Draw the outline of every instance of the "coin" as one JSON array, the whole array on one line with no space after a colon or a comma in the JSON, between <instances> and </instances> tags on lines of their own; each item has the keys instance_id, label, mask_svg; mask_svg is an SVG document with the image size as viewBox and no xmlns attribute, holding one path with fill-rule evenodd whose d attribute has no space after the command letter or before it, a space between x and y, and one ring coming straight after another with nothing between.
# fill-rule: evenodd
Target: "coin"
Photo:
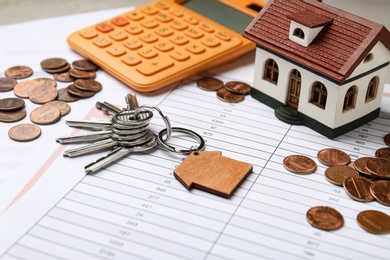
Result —
<instances>
[{"instance_id":1,"label":"coin","mask_svg":"<svg viewBox=\"0 0 390 260\"><path fill-rule=\"evenodd\" d=\"M245 96L243 95L233 94L235 93L230 92L225 88L219 88L221 89L217 90L217 97L221 100L230 103L235 103L240 102L244 100Z\"/></svg>"},{"instance_id":2,"label":"coin","mask_svg":"<svg viewBox=\"0 0 390 260\"><path fill-rule=\"evenodd\" d=\"M325 172L325 178L331 183L338 186L343 186L343 185L345 178L352 176L358 176L358 174L357 170L345 165L333 165L328 168Z\"/></svg>"},{"instance_id":3,"label":"coin","mask_svg":"<svg viewBox=\"0 0 390 260\"><path fill-rule=\"evenodd\" d=\"M200 89L208 91L215 91L222 88L224 85L223 81L220 80L216 78L210 77L206 77L201 79L200 78L197 82L197 85Z\"/></svg>"},{"instance_id":4,"label":"coin","mask_svg":"<svg viewBox=\"0 0 390 260\"><path fill-rule=\"evenodd\" d=\"M317 165L314 160L306 156L298 155L291 155L284 158L283 163L284 167L288 170L294 173L302 174L306 174L311 173L315 171L317 167Z\"/></svg>"},{"instance_id":5,"label":"coin","mask_svg":"<svg viewBox=\"0 0 390 260\"><path fill-rule=\"evenodd\" d=\"M344 222L344 218L343 217L338 211L332 208L325 206L315 206L317 207L313 207L308 210L306 216L309 223L316 228L328 231L336 230L343 226Z\"/></svg>"},{"instance_id":6,"label":"coin","mask_svg":"<svg viewBox=\"0 0 390 260\"><path fill-rule=\"evenodd\" d=\"M32 75L33 74L33 70L30 67L26 66L15 66L7 69L5 72L6 77L17 79L20 79L28 77Z\"/></svg>"},{"instance_id":7,"label":"coin","mask_svg":"<svg viewBox=\"0 0 390 260\"><path fill-rule=\"evenodd\" d=\"M370 190L375 199L380 203L385 205L390 206L390 181L388 180L380 180L376 181L370 186Z\"/></svg>"},{"instance_id":8,"label":"coin","mask_svg":"<svg viewBox=\"0 0 390 260\"><path fill-rule=\"evenodd\" d=\"M72 66L76 69L84 71L95 71L99 68L95 64L88 60L82 59L83 60L79 60L73 61Z\"/></svg>"},{"instance_id":9,"label":"coin","mask_svg":"<svg viewBox=\"0 0 390 260\"><path fill-rule=\"evenodd\" d=\"M54 73L53 75L54 79L61 82L72 82L76 79L70 75L68 71L65 72L58 73Z\"/></svg>"},{"instance_id":10,"label":"coin","mask_svg":"<svg viewBox=\"0 0 390 260\"><path fill-rule=\"evenodd\" d=\"M78 79L74 82L74 86L79 89L81 90L88 91L97 92L101 90L102 88L102 84L97 81L93 79Z\"/></svg>"},{"instance_id":11,"label":"coin","mask_svg":"<svg viewBox=\"0 0 390 260\"><path fill-rule=\"evenodd\" d=\"M9 137L13 140L23 142L31 141L37 139L41 134L41 129L37 126L33 124L20 124L11 128L8 133Z\"/></svg>"},{"instance_id":12,"label":"coin","mask_svg":"<svg viewBox=\"0 0 390 260\"><path fill-rule=\"evenodd\" d=\"M69 69L69 73L72 77L84 79L94 78L96 77L96 73L93 71L86 71L78 70L74 68L70 68L72 69Z\"/></svg>"},{"instance_id":13,"label":"coin","mask_svg":"<svg viewBox=\"0 0 390 260\"><path fill-rule=\"evenodd\" d=\"M14 78L4 77L0 77L0 92L6 92L12 90L17 83L17 82Z\"/></svg>"},{"instance_id":14,"label":"coin","mask_svg":"<svg viewBox=\"0 0 390 260\"><path fill-rule=\"evenodd\" d=\"M390 216L382 212L374 210L366 210L364 211L359 213L357 217L357 223L358 223L360 227L369 232L375 234L386 234L390 233Z\"/></svg>"},{"instance_id":15,"label":"coin","mask_svg":"<svg viewBox=\"0 0 390 260\"><path fill-rule=\"evenodd\" d=\"M343 185L345 190L350 197L355 200L363 202L373 201L374 199L373 195L371 194L370 187L372 183L372 181L362 176L351 176L346 178L345 179Z\"/></svg>"},{"instance_id":16,"label":"coin","mask_svg":"<svg viewBox=\"0 0 390 260\"><path fill-rule=\"evenodd\" d=\"M53 106L40 106L32 111L30 114L30 120L34 123L38 124L43 125L51 124L59 120L61 116L61 112L60 111L57 107Z\"/></svg>"},{"instance_id":17,"label":"coin","mask_svg":"<svg viewBox=\"0 0 390 260\"><path fill-rule=\"evenodd\" d=\"M390 133L388 134L384 137L384 141L386 145L390 146Z\"/></svg>"},{"instance_id":18,"label":"coin","mask_svg":"<svg viewBox=\"0 0 390 260\"><path fill-rule=\"evenodd\" d=\"M40 64L42 68L46 70L47 69L56 69L64 66L68 63L67 62L65 59L61 58L50 58L43 60Z\"/></svg>"},{"instance_id":19,"label":"coin","mask_svg":"<svg viewBox=\"0 0 390 260\"><path fill-rule=\"evenodd\" d=\"M225 84L225 88L229 91L236 94L246 95L250 93L251 89L251 86L245 83L237 81L231 81L226 83Z\"/></svg>"},{"instance_id":20,"label":"coin","mask_svg":"<svg viewBox=\"0 0 390 260\"><path fill-rule=\"evenodd\" d=\"M390 149L389 147L379 148L375 153L375 156L379 158L383 158L390 159Z\"/></svg>"},{"instance_id":21,"label":"coin","mask_svg":"<svg viewBox=\"0 0 390 260\"><path fill-rule=\"evenodd\" d=\"M372 157L362 157L355 160L354 165L355 169L360 173L369 177L372 176L371 172L367 169L366 164L367 160L371 158Z\"/></svg>"},{"instance_id":22,"label":"coin","mask_svg":"<svg viewBox=\"0 0 390 260\"><path fill-rule=\"evenodd\" d=\"M25 104L24 100L17 98L3 98L5 99L0 99L0 111L13 111L18 110L24 107L25 105Z\"/></svg>"},{"instance_id":23,"label":"coin","mask_svg":"<svg viewBox=\"0 0 390 260\"><path fill-rule=\"evenodd\" d=\"M342 151L337 149L331 148L326 148L318 152L317 157L319 161L325 165L329 166L336 165L347 165L350 161L351 160L349 155Z\"/></svg>"},{"instance_id":24,"label":"coin","mask_svg":"<svg viewBox=\"0 0 390 260\"><path fill-rule=\"evenodd\" d=\"M27 113L25 109L20 109L20 110L8 112L0 112L0 121L3 122L9 123L12 122L16 122L21 120L25 117Z\"/></svg>"},{"instance_id":25,"label":"coin","mask_svg":"<svg viewBox=\"0 0 390 260\"><path fill-rule=\"evenodd\" d=\"M67 89L68 88L62 88L58 90L58 93L57 100L67 102L74 102L79 100L79 97L76 96L69 93Z\"/></svg>"},{"instance_id":26,"label":"coin","mask_svg":"<svg viewBox=\"0 0 390 260\"><path fill-rule=\"evenodd\" d=\"M81 98L87 98L92 96L95 95L96 92L88 91L81 90L75 87L74 84L72 84L67 87L67 90L69 93Z\"/></svg>"},{"instance_id":27,"label":"coin","mask_svg":"<svg viewBox=\"0 0 390 260\"><path fill-rule=\"evenodd\" d=\"M369 171L375 176L380 178L389 179L390 179L390 161L389 159L381 158L369 158L371 159L367 160L366 166Z\"/></svg>"},{"instance_id":28,"label":"coin","mask_svg":"<svg viewBox=\"0 0 390 260\"><path fill-rule=\"evenodd\" d=\"M61 67L53 69L45 69L45 71L52 74L57 73L59 73L67 71L70 69L70 65L68 62L67 64Z\"/></svg>"},{"instance_id":29,"label":"coin","mask_svg":"<svg viewBox=\"0 0 390 260\"><path fill-rule=\"evenodd\" d=\"M57 82L53 79L49 78L37 78L32 80L39 82L39 85L49 86L51 87L55 87L57 86Z\"/></svg>"},{"instance_id":30,"label":"coin","mask_svg":"<svg viewBox=\"0 0 390 260\"><path fill-rule=\"evenodd\" d=\"M28 93L29 94L30 89L37 85L39 85L39 82L32 80L26 80L21 82L20 82L15 86L13 90L15 95L22 98L27 98L29 97Z\"/></svg>"},{"instance_id":31,"label":"coin","mask_svg":"<svg viewBox=\"0 0 390 260\"><path fill-rule=\"evenodd\" d=\"M61 114L61 116L65 116L66 115L70 112L71 108L70 107L67 103L63 101L56 100L44 104L43 106L52 106L56 107L60 110Z\"/></svg>"},{"instance_id":32,"label":"coin","mask_svg":"<svg viewBox=\"0 0 390 260\"><path fill-rule=\"evenodd\" d=\"M55 87L48 85L37 85L30 89L29 94L29 99L33 102L38 104L42 104L55 100L58 94L57 90Z\"/></svg>"}]
</instances>

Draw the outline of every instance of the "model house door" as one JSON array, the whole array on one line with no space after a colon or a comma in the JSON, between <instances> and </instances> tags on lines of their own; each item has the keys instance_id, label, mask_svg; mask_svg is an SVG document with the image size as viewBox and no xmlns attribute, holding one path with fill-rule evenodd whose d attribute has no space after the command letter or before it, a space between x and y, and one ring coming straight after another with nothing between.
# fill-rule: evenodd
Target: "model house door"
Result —
<instances>
[{"instance_id":1,"label":"model house door","mask_svg":"<svg viewBox=\"0 0 390 260\"><path fill-rule=\"evenodd\" d=\"M295 69L291 71L289 79L288 93L287 100L287 106L295 110L297 110L298 109L299 99L301 87L301 76L298 70Z\"/></svg>"}]
</instances>

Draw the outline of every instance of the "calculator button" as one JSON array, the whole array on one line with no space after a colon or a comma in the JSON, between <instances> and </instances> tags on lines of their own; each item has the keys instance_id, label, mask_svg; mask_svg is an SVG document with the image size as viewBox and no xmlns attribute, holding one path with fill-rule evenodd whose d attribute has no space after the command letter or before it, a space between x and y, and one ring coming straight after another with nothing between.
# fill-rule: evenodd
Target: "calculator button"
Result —
<instances>
[{"instance_id":1,"label":"calculator button","mask_svg":"<svg viewBox=\"0 0 390 260\"><path fill-rule=\"evenodd\" d=\"M125 32L121 31L115 31L109 34L110 38L111 38L117 41L121 41L127 39L128 37L128 36Z\"/></svg>"},{"instance_id":2,"label":"calculator button","mask_svg":"<svg viewBox=\"0 0 390 260\"><path fill-rule=\"evenodd\" d=\"M232 37L231 35L227 33L222 31L218 31L215 35L220 39L226 41L230 41Z\"/></svg>"},{"instance_id":3,"label":"calculator button","mask_svg":"<svg viewBox=\"0 0 390 260\"><path fill-rule=\"evenodd\" d=\"M122 47L118 46L111 46L105 50L107 51L107 52L113 56L117 57L126 54L126 50Z\"/></svg>"},{"instance_id":4,"label":"calculator button","mask_svg":"<svg viewBox=\"0 0 390 260\"><path fill-rule=\"evenodd\" d=\"M129 21L123 17L121 16L117 16L119 17L116 17L112 19L111 20L112 23L117 26L122 27L130 23L129 22Z\"/></svg>"},{"instance_id":5,"label":"calculator button","mask_svg":"<svg viewBox=\"0 0 390 260\"><path fill-rule=\"evenodd\" d=\"M124 29L129 33L135 35L143 32L143 28L141 26L137 25L131 25L129 26L128 26Z\"/></svg>"},{"instance_id":6,"label":"calculator button","mask_svg":"<svg viewBox=\"0 0 390 260\"><path fill-rule=\"evenodd\" d=\"M170 10L170 13L175 16L178 17L183 17L184 13L183 15L183 12L177 9L172 9L174 10Z\"/></svg>"},{"instance_id":7,"label":"calculator button","mask_svg":"<svg viewBox=\"0 0 390 260\"><path fill-rule=\"evenodd\" d=\"M185 21L193 25L197 25L198 24L200 20L197 18L193 16L186 16L184 19Z\"/></svg>"},{"instance_id":8,"label":"calculator button","mask_svg":"<svg viewBox=\"0 0 390 260\"><path fill-rule=\"evenodd\" d=\"M139 38L141 40L145 42L146 43L152 43L158 40L158 38L155 34L151 33L144 33L146 34L142 34Z\"/></svg>"},{"instance_id":9,"label":"calculator button","mask_svg":"<svg viewBox=\"0 0 390 260\"><path fill-rule=\"evenodd\" d=\"M160 51L165 52L172 50L174 48L172 44L168 42L159 42L154 45L154 47Z\"/></svg>"},{"instance_id":10,"label":"calculator button","mask_svg":"<svg viewBox=\"0 0 390 260\"><path fill-rule=\"evenodd\" d=\"M155 6L164 10L170 9L168 8L170 7L166 4L162 2L157 2L156 1Z\"/></svg>"},{"instance_id":11,"label":"calculator button","mask_svg":"<svg viewBox=\"0 0 390 260\"><path fill-rule=\"evenodd\" d=\"M136 70L146 76L149 76L166 69L174 65L173 61L172 61L168 59L158 59L156 60L150 60L142 62L141 64L137 66Z\"/></svg>"},{"instance_id":12,"label":"calculator button","mask_svg":"<svg viewBox=\"0 0 390 260\"><path fill-rule=\"evenodd\" d=\"M169 22L173 20L173 17L169 15L166 13L160 13L156 14L155 18L159 21L165 23Z\"/></svg>"},{"instance_id":13,"label":"calculator button","mask_svg":"<svg viewBox=\"0 0 390 260\"><path fill-rule=\"evenodd\" d=\"M188 28L188 25L185 23L179 20L175 20L171 23L170 24L170 25L173 29L178 30L183 30Z\"/></svg>"},{"instance_id":14,"label":"calculator button","mask_svg":"<svg viewBox=\"0 0 390 260\"><path fill-rule=\"evenodd\" d=\"M214 32L214 28L211 26L205 23L201 23L199 27L200 28L206 32L208 33L212 33Z\"/></svg>"},{"instance_id":15,"label":"calculator button","mask_svg":"<svg viewBox=\"0 0 390 260\"><path fill-rule=\"evenodd\" d=\"M188 53L178 50L176 50L172 52L168 55L172 58L178 61L184 61L190 58L190 55Z\"/></svg>"},{"instance_id":16,"label":"calculator button","mask_svg":"<svg viewBox=\"0 0 390 260\"><path fill-rule=\"evenodd\" d=\"M189 40L186 36L179 34L180 35L176 35L170 38L170 41L174 43L174 44L181 45L185 44L189 42Z\"/></svg>"},{"instance_id":17,"label":"calculator button","mask_svg":"<svg viewBox=\"0 0 390 260\"><path fill-rule=\"evenodd\" d=\"M200 31L195 28L190 28L184 32L185 34L186 35L194 39L196 39L201 38L204 34Z\"/></svg>"},{"instance_id":18,"label":"calculator button","mask_svg":"<svg viewBox=\"0 0 390 260\"><path fill-rule=\"evenodd\" d=\"M144 16L140 11L136 10L137 11L133 11L127 14L127 17L130 19L134 21L138 21L144 18Z\"/></svg>"},{"instance_id":19,"label":"calculator button","mask_svg":"<svg viewBox=\"0 0 390 260\"><path fill-rule=\"evenodd\" d=\"M221 44L220 40L219 40L214 37L210 36L209 36L207 37L206 37L200 40L201 43L208 47L212 47L211 48L219 46Z\"/></svg>"},{"instance_id":20,"label":"calculator button","mask_svg":"<svg viewBox=\"0 0 390 260\"><path fill-rule=\"evenodd\" d=\"M173 30L168 27L164 26L165 27L159 27L155 32L159 35L163 37L166 37L172 35L174 33Z\"/></svg>"},{"instance_id":21,"label":"calculator button","mask_svg":"<svg viewBox=\"0 0 390 260\"><path fill-rule=\"evenodd\" d=\"M114 27L108 23L107 22L103 22L99 24L97 24L95 28L99 31L104 33L109 32L115 29L114 28Z\"/></svg>"},{"instance_id":22,"label":"calculator button","mask_svg":"<svg viewBox=\"0 0 390 260\"><path fill-rule=\"evenodd\" d=\"M197 43L193 42L195 43L191 43L185 47L186 50L194 54L200 54L204 52L205 50L205 48L201 45Z\"/></svg>"},{"instance_id":23,"label":"calculator button","mask_svg":"<svg viewBox=\"0 0 390 260\"><path fill-rule=\"evenodd\" d=\"M121 58L121 61L130 66L134 66L140 63L141 63L142 59L135 55L130 55L132 54L128 55L127 55Z\"/></svg>"},{"instance_id":24,"label":"calculator button","mask_svg":"<svg viewBox=\"0 0 390 260\"><path fill-rule=\"evenodd\" d=\"M158 22L153 19L147 19L149 20L144 20L139 23L146 28L151 29L157 27L159 25Z\"/></svg>"},{"instance_id":25,"label":"calculator button","mask_svg":"<svg viewBox=\"0 0 390 260\"><path fill-rule=\"evenodd\" d=\"M129 40L124 42L123 45L128 48L132 50L134 50L138 49L144 45L138 40L136 39L131 39Z\"/></svg>"},{"instance_id":26,"label":"calculator button","mask_svg":"<svg viewBox=\"0 0 390 260\"><path fill-rule=\"evenodd\" d=\"M144 58L149 59L156 57L158 55L157 51L149 47L145 47L147 48L140 49L137 53Z\"/></svg>"},{"instance_id":27,"label":"calculator button","mask_svg":"<svg viewBox=\"0 0 390 260\"><path fill-rule=\"evenodd\" d=\"M142 12L148 15L153 15L159 12L159 10L153 6L151 5L147 5L149 6L145 6L140 8Z\"/></svg>"},{"instance_id":28,"label":"calculator button","mask_svg":"<svg viewBox=\"0 0 390 260\"><path fill-rule=\"evenodd\" d=\"M99 33L95 30L90 28L85 30L84 30L80 32L80 34L83 38L87 39L91 39L97 36L98 34Z\"/></svg>"},{"instance_id":29,"label":"calculator button","mask_svg":"<svg viewBox=\"0 0 390 260\"><path fill-rule=\"evenodd\" d=\"M99 47L105 47L110 45L113 43L109 40L110 39L104 36L100 36L100 37L95 38L93 41L94 44Z\"/></svg>"}]
</instances>

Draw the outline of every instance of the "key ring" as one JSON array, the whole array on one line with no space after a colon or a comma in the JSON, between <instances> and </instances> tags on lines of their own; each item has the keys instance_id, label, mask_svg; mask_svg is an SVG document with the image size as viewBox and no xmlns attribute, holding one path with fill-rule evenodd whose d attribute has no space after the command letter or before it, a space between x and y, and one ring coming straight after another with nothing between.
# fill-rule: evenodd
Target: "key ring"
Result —
<instances>
[{"instance_id":1,"label":"key ring","mask_svg":"<svg viewBox=\"0 0 390 260\"><path fill-rule=\"evenodd\" d=\"M169 139L171 135L172 131L172 129L170 121L167 116L165 116L162 112L157 106L149 105L143 105L139 108L143 108L154 109L159 113L163 120L166 126L165 131L166 129L166 135L167 135L166 139ZM136 112L136 116L138 116L138 113L139 109L137 109Z\"/></svg>"},{"instance_id":2,"label":"key ring","mask_svg":"<svg viewBox=\"0 0 390 260\"><path fill-rule=\"evenodd\" d=\"M172 127L171 129L171 133L175 132L179 132L187 134L191 137L198 141L199 143L198 147L191 146L191 148L186 150L178 150L174 147L170 145L169 145L165 142L169 139L167 135L167 128L164 129L159 132L157 141L163 148L171 152L174 152L180 154L188 155L192 153L193 152L199 151L203 149L205 145L205 141L204 140L200 135L193 131L185 128L177 127Z\"/></svg>"}]
</instances>

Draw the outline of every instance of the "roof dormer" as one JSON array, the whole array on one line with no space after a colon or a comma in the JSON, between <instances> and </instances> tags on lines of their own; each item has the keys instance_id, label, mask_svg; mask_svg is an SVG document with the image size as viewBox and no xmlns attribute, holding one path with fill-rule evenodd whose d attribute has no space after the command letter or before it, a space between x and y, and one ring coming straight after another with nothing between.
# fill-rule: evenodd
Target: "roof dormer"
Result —
<instances>
[{"instance_id":1,"label":"roof dormer","mask_svg":"<svg viewBox=\"0 0 390 260\"><path fill-rule=\"evenodd\" d=\"M314 11L306 10L301 12L300 12L289 15L287 15L287 18L291 19L289 33L289 39L297 43L306 47L310 45L310 44L317 36L322 30L326 26L332 23L333 19L313 12Z\"/></svg>"}]
</instances>

